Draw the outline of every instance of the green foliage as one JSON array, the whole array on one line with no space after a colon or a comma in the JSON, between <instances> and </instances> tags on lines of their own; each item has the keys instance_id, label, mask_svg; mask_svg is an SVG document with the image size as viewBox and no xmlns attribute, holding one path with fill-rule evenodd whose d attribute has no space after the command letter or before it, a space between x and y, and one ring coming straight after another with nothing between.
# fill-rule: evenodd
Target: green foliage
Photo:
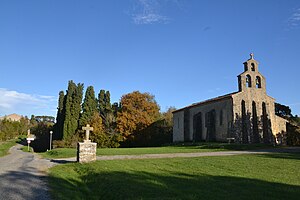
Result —
<instances>
[{"instance_id":1,"label":"green foliage","mask_svg":"<svg viewBox=\"0 0 300 200\"><path fill-rule=\"evenodd\" d=\"M93 86L89 86L86 91L84 100L82 106L82 114L80 118L80 127L84 126L91 123L91 120L95 112L96 114L97 110L97 101L95 97L95 94Z\"/></svg>"},{"instance_id":2,"label":"green foliage","mask_svg":"<svg viewBox=\"0 0 300 200\"><path fill-rule=\"evenodd\" d=\"M289 123L287 125L287 132L286 136L284 136L286 140L287 145L298 146L300 146L300 127Z\"/></svg>"},{"instance_id":3,"label":"green foliage","mask_svg":"<svg viewBox=\"0 0 300 200\"><path fill-rule=\"evenodd\" d=\"M57 115L56 119L56 123L54 127L54 131L53 138L57 140L63 138L63 129L65 117L65 96L63 91L60 91L59 94Z\"/></svg>"},{"instance_id":4,"label":"green foliage","mask_svg":"<svg viewBox=\"0 0 300 200\"><path fill-rule=\"evenodd\" d=\"M67 92L66 96L65 111L64 130L63 135L63 139L67 141L71 139L72 135L74 135L78 127L78 122L80 115L81 109L81 105L83 93L83 84L79 83L77 85L71 80L69 83Z\"/></svg>"},{"instance_id":5,"label":"green foliage","mask_svg":"<svg viewBox=\"0 0 300 200\"><path fill-rule=\"evenodd\" d=\"M98 107L100 115L102 115L103 117L105 110L105 104L106 106L105 99L106 99L105 96L105 90L102 89L102 91L101 89L98 95Z\"/></svg>"},{"instance_id":6,"label":"green foliage","mask_svg":"<svg viewBox=\"0 0 300 200\"><path fill-rule=\"evenodd\" d=\"M291 110L289 107L290 106L286 106L278 103L275 103L275 114L284 118L288 118L292 117Z\"/></svg>"},{"instance_id":7,"label":"green foliage","mask_svg":"<svg viewBox=\"0 0 300 200\"><path fill-rule=\"evenodd\" d=\"M50 169L50 175L49 182L53 199L99 199L99 197L106 199L219 199L287 199L298 199L300 194L300 175L297 171L299 164L299 154L283 154L250 155L215 157L183 158L165 159L129 160L122 160L100 161L83 165L75 163L56 166Z\"/></svg>"},{"instance_id":8,"label":"green foliage","mask_svg":"<svg viewBox=\"0 0 300 200\"><path fill-rule=\"evenodd\" d=\"M76 152L77 152L76 148L58 148L56 149L52 149L52 150L41 153L39 154L44 158L52 159L57 158L65 158L76 157Z\"/></svg>"},{"instance_id":9,"label":"green foliage","mask_svg":"<svg viewBox=\"0 0 300 200\"><path fill-rule=\"evenodd\" d=\"M10 139L14 139L20 135L22 135L27 134L27 130L28 130L30 126L28 123L29 121L27 117L23 117L19 120L21 121L13 121L6 119L0 120L0 141L5 141Z\"/></svg>"},{"instance_id":10,"label":"green foliage","mask_svg":"<svg viewBox=\"0 0 300 200\"><path fill-rule=\"evenodd\" d=\"M153 146L159 146L172 143L172 127L164 118L163 120L159 120L146 127L146 128L140 131L130 135L124 143L122 143L122 146L138 146L142 147Z\"/></svg>"},{"instance_id":11,"label":"green foliage","mask_svg":"<svg viewBox=\"0 0 300 200\"><path fill-rule=\"evenodd\" d=\"M53 130L53 125L45 122L39 122L37 125L31 128L31 134L35 135L35 140L31 142L31 146L34 150L36 152L42 152L48 150L46 149L50 149L50 131Z\"/></svg>"},{"instance_id":12,"label":"green foliage","mask_svg":"<svg viewBox=\"0 0 300 200\"><path fill-rule=\"evenodd\" d=\"M11 140L4 142L0 142L0 157L7 155L9 149L16 144L16 140Z\"/></svg>"}]
</instances>

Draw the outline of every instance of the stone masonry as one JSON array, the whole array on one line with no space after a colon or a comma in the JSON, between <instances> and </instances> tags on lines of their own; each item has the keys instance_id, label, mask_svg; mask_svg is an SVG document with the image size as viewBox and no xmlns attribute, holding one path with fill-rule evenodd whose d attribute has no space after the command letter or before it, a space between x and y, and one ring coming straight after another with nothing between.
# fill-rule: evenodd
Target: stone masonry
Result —
<instances>
[{"instance_id":1,"label":"stone masonry","mask_svg":"<svg viewBox=\"0 0 300 200\"><path fill-rule=\"evenodd\" d=\"M77 152L77 162L82 163L86 163L91 162L96 160L96 155L97 143L94 143L89 140L89 132L92 131L93 131L93 127L90 127L90 126L88 123L86 127L82 127L82 129L86 131L86 137L83 143L78 143Z\"/></svg>"},{"instance_id":2,"label":"stone masonry","mask_svg":"<svg viewBox=\"0 0 300 200\"><path fill-rule=\"evenodd\" d=\"M276 143L276 134L286 132L286 120L280 117L275 115L275 99L267 95L266 90L266 84L265 77L259 72L258 67L259 63L254 58L253 54L250 54L250 58L244 64L244 72L238 75L238 91L236 92L197 103L191 105L173 112L173 142L194 141L226 141L232 139L239 143Z\"/></svg>"}]
</instances>

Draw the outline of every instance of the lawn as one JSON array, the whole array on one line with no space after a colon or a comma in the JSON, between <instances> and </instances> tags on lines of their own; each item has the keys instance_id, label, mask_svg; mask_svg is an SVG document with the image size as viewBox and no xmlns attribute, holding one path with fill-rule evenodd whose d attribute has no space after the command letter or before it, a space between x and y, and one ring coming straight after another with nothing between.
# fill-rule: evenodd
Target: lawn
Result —
<instances>
[{"instance_id":1,"label":"lawn","mask_svg":"<svg viewBox=\"0 0 300 200\"><path fill-rule=\"evenodd\" d=\"M300 195L300 154L290 154L282 153L280 154L252 155L247 155L216 157L183 158L161 159L99 161L87 164L72 163L56 166L50 169L49 175L49 182L53 199L265 199L298 199Z\"/></svg>"},{"instance_id":2,"label":"lawn","mask_svg":"<svg viewBox=\"0 0 300 200\"><path fill-rule=\"evenodd\" d=\"M0 157L4 156L8 154L8 150L13 146L16 144L16 140L12 140L8 141L2 142L0 144Z\"/></svg>"},{"instance_id":3,"label":"lawn","mask_svg":"<svg viewBox=\"0 0 300 200\"><path fill-rule=\"evenodd\" d=\"M195 145L183 145L183 144L171 146L159 147L154 147L132 148L97 148L97 156L106 155L128 155L151 154L175 153L182 153L205 152L219 151L238 150L248 150L255 149L270 148L274 147L262 144L245 145L241 144L214 143L200 143ZM58 148L47 152L39 153L45 158L60 158L75 157L77 149L73 148Z\"/></svg>"}]
</instances>

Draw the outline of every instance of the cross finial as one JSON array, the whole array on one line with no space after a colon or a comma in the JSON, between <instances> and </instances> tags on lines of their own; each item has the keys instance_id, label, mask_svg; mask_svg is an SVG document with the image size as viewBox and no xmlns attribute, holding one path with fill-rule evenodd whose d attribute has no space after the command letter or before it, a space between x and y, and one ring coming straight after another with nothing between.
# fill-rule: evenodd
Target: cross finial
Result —
<instances>
[{"instance_id":1,"label":"cross finial","mask_svg":"<svg viewBox=\"0 0 300 200\"><path fill-rule=\"evenodd\" d=\"M254 54L252 53L250 53L250 59L254 59Z\"/></svg>"},{"instance_id":2,"label":"cross finial","mask_svg":"<svg viewBox=\"0 0 300 200\"><path fill-rule=\"evenodd\" d=\"M86 137L85 141L89 141L89 135L90 131L93 131L93 127L90 127L89 123L88 125L87 123L86 127L81 127L83 128L81 129L86 131Z\"/></svg>"}]
</instances>

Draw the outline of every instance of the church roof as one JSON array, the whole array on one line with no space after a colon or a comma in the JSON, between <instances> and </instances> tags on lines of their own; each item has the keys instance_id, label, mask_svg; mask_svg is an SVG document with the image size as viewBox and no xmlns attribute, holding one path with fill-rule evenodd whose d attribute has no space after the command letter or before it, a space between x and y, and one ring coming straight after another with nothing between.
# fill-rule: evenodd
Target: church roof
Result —
<instances>
[{"instance_id":1,"label":"church roof","mask_svg":"<svg viewBox=\"0 0 300 200\"><path fill-rule=\"evenodd\" d=\"M195 107L202 105L208 104L211 103L225 99L230 98L235 94L239 92L232 92L234 93L230 93L222 96L219 96L215 98L210 99L196 103L194 103L188 106L184 107L180 109L178 109L172 112L175 113L181 111L183 111L185 109Z\"/></svg>"}]
</instances>

